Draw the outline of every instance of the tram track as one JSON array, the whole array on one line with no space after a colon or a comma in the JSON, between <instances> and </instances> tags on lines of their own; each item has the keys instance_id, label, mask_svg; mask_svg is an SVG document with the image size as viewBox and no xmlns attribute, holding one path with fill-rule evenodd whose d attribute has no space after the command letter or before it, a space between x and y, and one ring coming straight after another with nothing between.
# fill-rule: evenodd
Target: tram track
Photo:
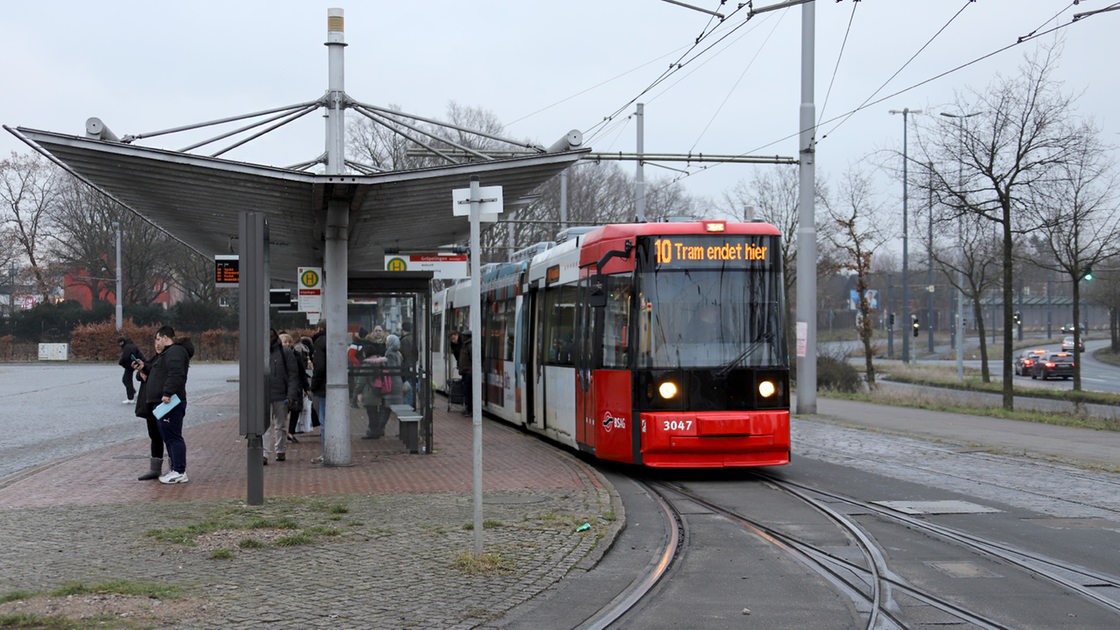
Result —
<instances>
[{"instance_id":1,"label":"tram track","mask_svg":"<svg viewBox=\"0 0 1120 630\"><path fill-rule=\"evenodd\" d=\"M805 493L811 493L860 508L881 518L891 520L912 530L935 536L1014 567L1066 589L1120 616L1120 601L1101 595L1097 589L1107 588L1120 590L1120 576L1106 574L1043 555L1020 549L1006 543L978 536L942 525L919 519L884 506L786 480L782 480L760 471L757 476L791 494L814 500Z\"/></svg>"},{"instance_id":2,"label":"tram track","mask_svg":"<svg viewBox=\"0 0 1120 630\"><path fill-rule=\"evenodd\" d=\"M933 593L910 584L892 572L882 550L860 525L838 511L796 489L782 488L784 492L799 499L841 529L857 547L863 559L862 565L841 557L816 544L782 531L709 500L676 484L654 484L666 491L701 505L774 544L817 573L841 593L850 599L854 607L863 614L863 627L868 630L885 629L903 629L913 627L898 613L901 608L895 595L904 595L947 614L955 620L983 628L1003 630L1012 627L958 605Z\"/></svg>"},{"instance_id":3,"label":"tram track","mask_svg":"<svg viewBox=\"0 0 1120 630\"><path fill-rule=\"evenodd\" d=\"M634 482L653 499L665 520L666 531L661 548L658 553L653 554L644 572L638 575L630 585L583 623L575 630L603 630L624 616L631 610L653 589L656 584L669 570L673 560L681 547L681 516L664 497L645 481Z\"/></svg>"}]
</instances>

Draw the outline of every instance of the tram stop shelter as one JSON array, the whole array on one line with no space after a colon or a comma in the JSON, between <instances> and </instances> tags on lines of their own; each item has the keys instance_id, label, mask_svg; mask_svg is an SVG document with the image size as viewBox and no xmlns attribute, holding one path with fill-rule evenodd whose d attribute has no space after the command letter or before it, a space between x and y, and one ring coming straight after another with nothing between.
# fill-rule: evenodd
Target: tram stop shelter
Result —
<instances>
[{"instance_id":1,"label":"tram stop shelter","mask_svg":"<svg viewBox=\"0 0 1120 630\"><path fill-rule=\"evenodd\" d=\"M355 101L343 91L341 9L328 10L329 89L323 97L304 103L185 127L119 138L97 118L88 119L83 137L23 127L5 129L71 173L205 257L239 254L241 266L241 399L242 433L248 441L249 504L262 502L261 436L266 413L269 287L294 287L298 266L324 266L323 314L327 324L327 402L324 437L324 464L338 466L351 465L346 365L348 282L364 294L391 293L401 288L383 270L385 250L430 250L466 242L470 230L469 219L452 213L452 190L468 187L473 176L486 186L502 186L505 210L514 210L530 192L586 155L580 132L572 130L549 148L502 140L529 149L511 157L490 156L447 139L442 144L411 132L415 124L397 125L407 114L383 117L384 110ZM327 110L326 154L305 164L286 168L230 160L216 156L139 146L138 139L262 116L253 138L319 108ZM443 157L450 163L409 170L384 171L353 165L345 157L347 108L355 111ZM426 291L413 284L407 290L412 296L429 295L417 304L430 315L430 285ZM211 142L254 129L249 125L214 138ZM440 149L450 146L467 155L454 158ZM307 171L307 167L325 164L325 174ZM458 137L470 130L449 126ZM422 399L430 406L428 391Z\"/></svg>"}]
</instances>

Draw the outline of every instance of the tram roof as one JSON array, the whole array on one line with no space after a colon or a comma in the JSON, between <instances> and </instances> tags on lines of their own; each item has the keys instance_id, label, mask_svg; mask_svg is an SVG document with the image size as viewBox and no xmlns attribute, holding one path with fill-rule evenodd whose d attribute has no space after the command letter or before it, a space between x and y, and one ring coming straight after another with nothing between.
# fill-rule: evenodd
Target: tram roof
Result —
<instances>
[{"instance_id":1,"label":"tram roof","mask_svg":"<svg viewBox=\"0 0 1120 630\"><path fill-rule=\"evenodd\" d=\"M189 247L206 256L237 253L239 213L255 210L266 215L270 233L270 273L274 285L295 285L296 267L322 264L327 203L336 198L350 203L348 262L350 270L382 269L384 248L427 249L464 242L469 235L469 218L452 215L452 190L469 187L471 176L478 176L483 185L501 185L507 211L531 191L584 156L591 149L584 149L368 175L324 175L19 127L13 133Z\"/></svg>"},{"instance_id":2,"label":"tram roof","mask_svg":"<svg viewBox=\"0 0 1120 630\"><path fill-rule=\"evenodd\" d=\"M720 234L743 235L781 235L780 230L771 224L759 221L747 222L733 222L718 220L699 220L699 221L614 224L605 225L580 236L584 245L633 236L641 236L671 234L679 235L704 234L716 235ZM709 225L721 225L722 229L709 229Z\"/></svg>"}]
</instances>

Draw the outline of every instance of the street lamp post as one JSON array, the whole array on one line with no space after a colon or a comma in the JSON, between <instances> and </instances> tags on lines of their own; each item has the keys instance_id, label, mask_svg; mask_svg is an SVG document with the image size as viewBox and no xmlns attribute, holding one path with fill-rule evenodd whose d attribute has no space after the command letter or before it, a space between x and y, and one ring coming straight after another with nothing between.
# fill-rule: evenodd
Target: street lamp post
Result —
<instances>
[{"instance_id":1,"label":"street lamp post","mask_svg":"<svg viewBox=\"0 0 1120 630\"><path fill-rule=\"evenodd\" d=\"M964 381L963 362L964 328L964 297L963 288L964 280L963 261L958 273L957 308L957 320L955 324L957 333L956 355L958 380ZM943 112L939 114L944 117L955 119L958 126L960 151L958 157L958 187L962 186L963 182L964 127L964 119L978 115L982 112L977 112L965 114L957 114ZM963 214L958 225L959 243L963 244Z\"/></svg>"},{"instance_id":2,"label":"street lamp post","mask_svg":"<svg viewBox=\"0 0 1120 630\"><path fill-rule=\"evenodd\" d=\"M908 149L908 126L907 122L909 114L920 114L922 110L905 108L901 110L890 110L890 114L902 114L904 123L903 146L903 234L902 269L902 302L904 314L910 316L908 265ZM902 339L903 344L902 351L902 363L909 363L910 336L903 334Z\"/></svg>"},{"instance_id":3,"label":"street lamp post","mask_svg":"<svg viewBox=\"0 0 1120 630\"><path fill-rule=\"evenodd\" d=\"M115 296L115 324L117 332L120 333L123 325L122 320L123 316L122 293L121 260L121 231L119 222L114 222L116 244L115 279L116 277Z\"/></svg>"}]
</instances>

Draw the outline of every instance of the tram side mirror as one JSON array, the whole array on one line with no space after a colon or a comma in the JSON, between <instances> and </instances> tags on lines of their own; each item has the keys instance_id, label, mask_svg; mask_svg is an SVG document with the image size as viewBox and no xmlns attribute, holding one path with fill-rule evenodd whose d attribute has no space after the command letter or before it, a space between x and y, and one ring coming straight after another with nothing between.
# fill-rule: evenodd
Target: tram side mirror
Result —
<instances>
[{"instance_id":1,"label":"tram side mirror","mask_svg":"<svg viewBox=\"0 0 1120 630\"><path fill-rule=\"evenodd\" d=\"M606 306L607 302L607 293L605 285L605 279L602 274L596 273L589 278L589 289L588 302L591 307L601 308Z\"/></svg>"}]
</instances>

